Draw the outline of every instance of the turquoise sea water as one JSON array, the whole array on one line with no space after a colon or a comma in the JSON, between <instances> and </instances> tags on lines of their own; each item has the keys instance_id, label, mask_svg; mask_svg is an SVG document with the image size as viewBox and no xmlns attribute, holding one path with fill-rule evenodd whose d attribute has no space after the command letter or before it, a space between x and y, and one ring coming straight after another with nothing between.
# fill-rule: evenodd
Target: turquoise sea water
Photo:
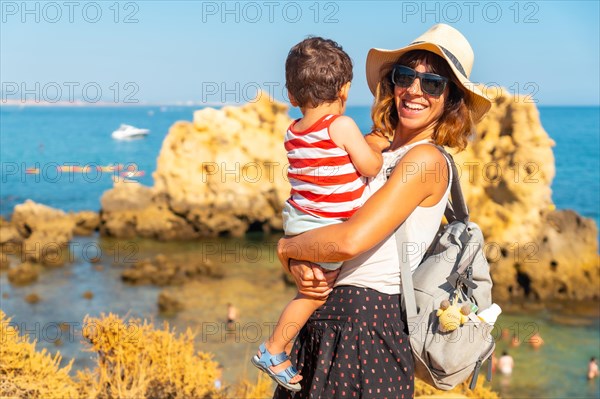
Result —
<instances>
[{"instance_id":1,"label":"turquoise sea water","mask_svg":"<svg viewBox=\"0 0 600 399\"><path fill-rule=\"evenodd\" d=\"M215 359L223 365L225 381L232 383L245 376L254 381L256 369L250 365L249 358L260 343L267 338L284 304L295 295L295 290L283 284L279 265L272 251L278 236L265 237L255 234L243 239L225 238L191 242L158 242L140 239L121 242L110 238L92 237L79 237L72 246L74 262L64 267L43 272L36 284L20 287L9 285L5 273L0 273L0 308L12 317L12 323L38 341L38 347L54 352L59 349L65 360L75 358L74 369L81 369L94 366L94 355L82 350L82 321L85 315L98 316L102 313L112 312L127 318L146 318L160 325L164 319L179 332L190 328L197 333L196 349L216 354ZM600 321L598 310L590 309L573 311L568 304L559 304L553 310L521 309L516 313L507 310L498 318L494 335L497 339L497 355L507 348L515 360L514 372L509 378L494 373L491 386L505 398L551 399L600 398L600 380L586 381L587 363L591 356L600 357ZM123 260L124 253L138 260L161 253L172 259L184 260L203 258L204 243L230 249L225 259L222 253L208 256L214 263L222 265L224 273L223 279L201 279L186 288L176 287L185 297L186 308L172 316L158 313L157 298L162 288L151 286L130 286L119 278L124 267L113 264L114 260ZM232 334L224 330L227 302L233 302L240 311L239 326ZM83 253L83 248L101 248L103 269L98 271ZM508 343L500 339L501 328L518 337L521 344L518 348L508 347ZM546 344L536 351L526 343L535 331L543 337ZM42 301L32 306L23 299L32 293L39 295ZM93 299L87 300L81 297L86 290L93 292ZM133 245L136 250L132 253L127 249ZM61 331L60 324L70 327Z\"/></svg>"},{"instance_id":2,"label":"turquoise sea water","mask_svg":"<svg viewBox=\"0 0 600 399\"><path fill-rule=\"evenodd\" d=\"M176 120L192 120L195 107L26 107L0 107L0 148L1 172L0 215L10 214L14 206L28 198L64 210L99 210L101 193L112 187L112 173L92 171L85 173L56 172L59 165L91 166L122 164L144 172L144 176L137 178L143 184L152 185L152 174L162 142L170 127ZM600 107L539 107L543 126L555 143L556 176L553 183L553 199L559 209L573 209L585 216L600 221ZM122 123L152 130L148 138L132 141L115 141L109 135ZM354 118L363 131L368 131L370 126L369 107L348 107L347 114ZM39 168L40 175L26 174L26 168ZM292 116L297 116L297 110L292 110Z\"/></svg>"},{"instance_id":3,"label":"turquoise sea water","mask_svg":"<svg viewBox=\"0 0 600 399\"><path fill-rule=\"evenodd\" d=\"M49 107L0 107L0 149L1 169L0 214L10 214L14 206L28 198L64 210L99 210L101 193L112 187L113 172L57 173L56 166L70 164L78 166L120 164L134 164L146 174L137 180L152 186L152 174L162 142L170 127L176 120L191 120L195 107L95 107L73 108ZM146 317L159 321L165 317L157 312L156 301L160 288L146 286L136 287L123 284L119 278L121 268L111 266L113 258L121 258L127 253L127 247L115 240L95 236L77 238L72 263L64 268L43 272L38 283L24 287L14 287L8 284L5 273L0 273L0 291L8 296L0 298L1 309L13 317L14 322L42 340L39 345L75 358L75 367L90 366L90 353L80 352L80 328L83 317L111 311L123 315ZM585 375L587 362L591 356L600 357L600 320L596 311L584 316L568 317L569 311L528 311L502 314L497 326L516 331L523 341L537 328L547 343L536 352L525 344L517 348L508 348L517 363L510 379L495 375L492 386L506 398L600 398L600 381L586 382ZM553 183L553 198L559 209L572 209L599 222L600 209L600 107L540 107L540 113L543 125L555 142L556 177ZM271 255L268 262L221 261L227 272L223 280L203 281L198 306L167 318L180 331L189 326L201 330L204 323L222 320L226 302L239 303L243 322L275 321L284 301L293 294L293 290L282 285L275 260ZM207 341L200 342L202 350L214 352L225 368L226 379L231 382L245 373L253 374L256 370L236 360L255 350L256 342ZM202 242L158 243L146 240L136 240L136 259L160 253L170 256L202 257ZM115 141L109 136L122 122L152 130L148 138L127 142ZM104 270L96 271L80 251L89 244L102 249ZM349 107L348 112L365 132L370 128L369 107ZM265 238L247 237L241 240L225 239L221 245L240 245L244 248L255 242L264 243ZM252 305L267 290L276 298L267 306ZM59 322L72 323L75 333L71 335L56 330ZM34 306L26 303L23 298L30 293L37 293L43 300ZM95 293L92 301L83 300L82 295L87 289ZM39 167L40 175L25 174L25 168ZM59 333L62 339L61 347L57 347L51 338ZM506 342L499 341L499 351L507 347Z\"/></svg>"}]
</instances>

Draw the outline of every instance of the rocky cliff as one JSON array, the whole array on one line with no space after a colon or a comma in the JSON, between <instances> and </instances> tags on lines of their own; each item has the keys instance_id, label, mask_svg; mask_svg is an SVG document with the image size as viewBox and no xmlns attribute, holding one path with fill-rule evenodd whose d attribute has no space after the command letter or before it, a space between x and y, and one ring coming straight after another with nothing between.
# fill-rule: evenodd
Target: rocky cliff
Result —
<instances>
[{"instance_id":1,"label":"rocky cliff","mask_svg":"<svg viewBox=\"0 0 600 399\"><path fill-rule=\"evenodd\" d=\"M281 229L281 211L283 203L289 194L289 187L286 176L287 161L283 145L283 135L290 122L285 105L273 101L263 92L256 101L240 107L224 107L219 110L208 108L195 112L193 122L177 122L170 130L164 142L157 161L157 169L153 175L155 187L148 188L132 182L121 182L101 197L102 215L102 232L119 237L137 235L161 239L188 238L225 234L242 235L250 229Z\"/></svg>"},{"instance_id":2,"label":"rocky cliff","mask_svg":"<svg viewBox=\"0 0 600 399\"><path fill-rule=\"evenodd\" d=\"M68 213L28 200L22 204L16 205L10 222L0 218L0 270L8 270L7 277L12 284L23 285L35 281L43 267L57 267L69 262L72 257L69 247L69 243L74 235L90 235L98 229L99 218L97 213L89 211L74 213Z\"/></svg>"},{"instance_id":3,"label":"rocky cliff","mask_svg":"<svg viewBox=\"0 0 600 399\"><path fill-rule=\"evenodd\" d=\"M537 299L560 298L599 298L600 270L598 254L597 227L593 220L584 218L569 210L556 210L551 197L551 184L555 174L553 150L554 143L542 127L536 106L526 97L514 97L506 92L502 92L485 118L478 124L476 137L466 150L454 156L461 169L461 182L471 214L471 219L480 225L486 237L486 250L496 287L496 299L506 300L512 297L528 297Z\"/></svg>"},{"instance_id":4,"label":"rocky cliff","mask_svg":"<svg viewBox=\"0 0 600 399\"><path fill-rule=\"evenodd\" d=\"M241 235L251 229L281 229L280 211L290 189L285 177L286 161L282 140L284 131L290 123L286 106L270 99L263 92L257 100L240 107L206 108L195 113L193 122L179 122L172 126L163 144L154 176L155 186L150 188L123 181L102 196L101 233L120 237L136 235L161 239L180 239L227 234ZM478 124L476 136L468 149L455 156L461 171L461 181L474 220L483 228L487 242L486 248L496 286L496 297L503 302L516 297L582 299L598 298L599 272L597 229L594 222L569 211L557 211L552 203L550 186L554 175L553 143L541 125L537 108L526 99L501 92L488 115Z\"/></svg>"}]
</instances>

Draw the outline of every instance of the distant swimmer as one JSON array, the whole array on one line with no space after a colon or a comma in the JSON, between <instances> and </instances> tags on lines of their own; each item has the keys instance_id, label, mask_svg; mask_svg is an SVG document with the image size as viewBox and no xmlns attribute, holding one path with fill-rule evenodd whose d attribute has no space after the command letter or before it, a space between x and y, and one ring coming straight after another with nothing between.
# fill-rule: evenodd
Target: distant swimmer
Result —
<instances>
[{"instance_id":1,"label":"distant swimmer","mask_svg":"<svg viewBox=\"0 0 600 399\"><path fill-rule=\"evenodd\" d=\"M511 347L516 347L520 346L520 342L518 337L515 333L512 337L511 342Z\"/></svg>"},{"instance_id":2,"label":"distant swimmer","mask_svg":"<svg viewBox=\"0 0 600 399\"><path fill-rule=\"evenodd\" d=\"M218 364L216 370L216 376L214 381L214 385L217 390L219 390L223 388L223 366L220 364Z\"/></svg>"},{"instance_id":3,"label":"distant swimmer","mask_svg":"<svg viewBox=\"0 0 600 399\"><path fill-rule=\"evenodd\" d=\"M228 303L227 306L227 326L229 327L233 325L237 319L238 315L238 313L237 309L232 303Z\"/></svg>"},{"instance_id":4,"label":"distant swimmer","mask_svg":"<svg viewBox=\"0 0 600 399\"><path fill-rule=\"evenodd\" d=\"M599 369L597 361L595 357L592 357L588 365L588 370L587 377L590 381L591 380L599 376Z\"/></svg>"},{"instance_id":5,"label":"distant swimmer","mask_svg":"<svg viewBox=\"0 0 600 399\"><path fill-rule=\"evenodd\" d=\"M532 335L530 339L528 341L531 347L535 349L537 349L543 345L544 344L544 340L542 338L539 333L536 332L536 333Z\"/></svg>"},{"instance_id":6,"label":"distant swimmer","mask_svg":"<svg viewBox=\"0 0 600 399\"><path fill-rule=\"evenodd\" d=\"M509 355L507 351L503 351L502 356L499 358L498 363L498 368L501 373L505 375L509 375L512 374L514 363L513 357Z\"/></svg>"}]
</instances>

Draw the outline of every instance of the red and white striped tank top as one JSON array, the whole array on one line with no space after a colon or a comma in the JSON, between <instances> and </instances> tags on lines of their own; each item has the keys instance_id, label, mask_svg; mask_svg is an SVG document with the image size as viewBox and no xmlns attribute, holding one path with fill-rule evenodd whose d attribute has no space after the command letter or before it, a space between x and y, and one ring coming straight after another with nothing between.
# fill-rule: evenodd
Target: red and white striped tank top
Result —
<instances>
[{"instance_id":1,"label":"red and white striped tank top","mask_svg":"<svg viewBox=\"0 0 600 399\"><path fill-rule=\"evenodd\" d=\"M298 121L294 121L287 130L285 138L285 147L289 161L288 178L292 187L289 203L301 211L306 213L328 218L349 218L362 204L362 196L365 189L366 179L360 175L352 163L349 154L334 143L329 134L329 126L340 115L326 115L304 131L298 131L293 128Z\"/></svg>"}]
</instances>

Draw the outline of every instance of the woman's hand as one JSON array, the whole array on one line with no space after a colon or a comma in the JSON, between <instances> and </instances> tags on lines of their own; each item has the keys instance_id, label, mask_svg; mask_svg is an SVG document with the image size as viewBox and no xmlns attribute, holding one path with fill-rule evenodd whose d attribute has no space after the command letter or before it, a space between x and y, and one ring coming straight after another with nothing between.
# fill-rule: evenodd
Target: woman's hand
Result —
<instances>
[{"instance_id":1,"label":"woman's hand","mask_svg":"<svg viewBox=\"0 0 600 399\"><path fill-rule=\"evenodd\" d=\"M390 148L391 142L385 137L379 133L373 133L369 134L365 136L365 139L369 145L376 151L383 152Z\"/></svg>"},{"instance_id":2,"label":"woman's hand","mask_svg":"<svg viewBox=\"0 0 600 399\"><path fill-rule=\"evenodd\" d=\"M306 261L300 261L290 258L290 256L301 256L301 253L296 251L290 251L290 249L297 249L297 246L289 245L289 238L284 237L279 240L277 248L277 254L284 270L292 275L293 278L300 294L313 299L325 299L332 289L335 281L339 273L339 269L335 271L325 273L319 265Z\"/></svg>"},{"instance_id":3,"label":"woman's hand","mask_svg":"<svg viewBox=\"0 0 600 399\"><path fill-rule=\"evenodd\" d=\"M324 272L320 266L314 263L303 261L291 260L289 270L297 286L299 293L309 298L322 300L327 298L332 289L340 270L330 271Z\"/></svg>"}]
</instances>

